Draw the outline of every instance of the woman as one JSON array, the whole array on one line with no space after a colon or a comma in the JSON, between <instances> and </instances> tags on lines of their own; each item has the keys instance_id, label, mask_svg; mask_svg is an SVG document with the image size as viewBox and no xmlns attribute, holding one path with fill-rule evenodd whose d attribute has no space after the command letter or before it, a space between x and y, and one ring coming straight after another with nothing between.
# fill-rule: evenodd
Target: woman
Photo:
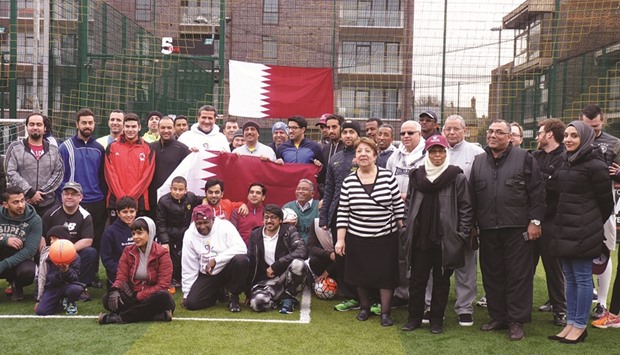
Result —
<instances>
[{"instance_id":1,"label":"woman","mask_svg":"<svg viewBox=\"0 0 620 355\"><path fill-rule=\"evenodd\" d=\"M565 161L556 174L559 199L555 221L557 231L554 235L550 247L552 253L561 260L563 271L566 281L567 325L559 334L550 336L549 339L558 340L563 343L572 344L584 341L587 336L586 327L593 294L592 273L592 260L600 255L604 239L603 225L613 211L613 203L609 173L606 164L599 158L599 151L592 146L595 136L594 130L582 121L573 121L567 127L564 134L564 144L567 152Z\"/></svg>"},{"instance_id":2,"label":"woman","mask_svg":"<svg viewBox=\"0 0 620 355\"><path fill-rule=\"evenodd\" d=\"M425 292L430 272L433 271L433 282L430 315L431 334L440 334L443 330L443 320L450 290L450 277L454 269L464 266L465 250L467 246L472 224L472 206L466 177L460 168L449 164L448 143L443 136L435 135L426 140L426 154L424 166L411 171L407 200L409 204L408 223L404 248L407 265L411 270L409 313L408 323L401 330L411 331L420 327L425 309Z\"/></svg>"},{"instance_id":3,"label":"woman","mask_svg":"<svg viewBox=\"0 0 620 355\"><path fill-rule=\"evenodd\" d=\"M154 242L156 229L153 220L147 217L138 217L130 226L132 239L135 244L126 247L121 256L115 281L110 290L103 298L103 306L112 313L100 313L99 318L99 324L126 323L155 320L166 321L171 321L175 306L174 300L168 291L172 276L172 263L168 251L160 245Z\"/></svg>"},{"instance_id":4,"label":"woman","mask_svg":"<svg viewBox=\"0 0 620 355\"><path fill-rule=\"evenodd\" d=\"M344 179L341 190L340 205L337 214L337 241L334 251L341 256L348 255L345 259L345 281L350 284L356 286L360 304L360 311L356 318L360 321L368 320L370 312L369 288L380 289L381 311L381 326L394 325L389 312L394 289L398 284L399 279L398 260L398 250L399 246L398 231L403 226L404 207L395 178L390 171L378 167L375 163L378 155L376 143L366 136L355 143L355 159L359 167L356 171Z\"/></svg>"}]
</instances>

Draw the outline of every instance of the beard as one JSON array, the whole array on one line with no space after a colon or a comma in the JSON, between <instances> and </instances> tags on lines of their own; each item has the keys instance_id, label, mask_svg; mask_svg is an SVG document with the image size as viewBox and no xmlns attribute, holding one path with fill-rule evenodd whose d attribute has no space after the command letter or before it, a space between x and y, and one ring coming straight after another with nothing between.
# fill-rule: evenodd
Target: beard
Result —
<instances>
[{"instance_id":1,"label":"beard","mask_svg":"<svg viewBox=\"0 0 620 355\"><path fill-rule=\"evenodd\" d=\"M37 132L33 133L28 135L33 139L37 140L41 138L42 136L42 134Z\"/></svg>"},{"instance_id":2,"label":"beard","mask_svg":"<svg viewBox=\"0 0 620 355\"><path fill-rule=\"evenodd\" d=\"M90 137L92 135L92 131L79 130L80 135L84 137Z\"/></svg>"}]
</instances>

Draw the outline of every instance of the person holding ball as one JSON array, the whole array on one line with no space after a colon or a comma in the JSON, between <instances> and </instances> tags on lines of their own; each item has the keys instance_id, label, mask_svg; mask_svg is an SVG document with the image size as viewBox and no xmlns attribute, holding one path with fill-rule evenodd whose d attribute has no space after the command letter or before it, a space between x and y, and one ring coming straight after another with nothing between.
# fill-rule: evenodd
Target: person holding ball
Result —
<instances>
[{"instance_id":1,"label":"person holding ball","mask_svg":"<svg viewBox=\"0 0 620 355\"><path fill-rule=\"evenodd\" d=\"M73 315L78 314L77 301L84 290L84 284L79 283L80 271L80 256L75 252L75 248L72 249L73 258L71 258L71 249L67 254L70 256L61 262L60 258L60 254L57 249L55 243L61 243L61 240L71 245L69 231L65 226L57 225L49 229L46 236L53 246L45 246L41 252L38 276L37 302L34 307L35 314L43 316L51 315L63 310L69 315Z\"/></svg>"}]
</instances>

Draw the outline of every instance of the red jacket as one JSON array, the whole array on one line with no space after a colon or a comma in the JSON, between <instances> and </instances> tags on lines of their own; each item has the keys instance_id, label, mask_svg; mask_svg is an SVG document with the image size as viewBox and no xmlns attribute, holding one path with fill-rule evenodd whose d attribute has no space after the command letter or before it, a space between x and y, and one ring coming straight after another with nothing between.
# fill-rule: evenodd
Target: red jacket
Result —
<instances>
[{"instance_id":1,"label":"red jacket","mask_svg":"<svg viewBox=\"0 0 620 355\"><path fill-rule=\"evenodd\" d=\"M107 198L107 207L111 209L115 209L117 200L124 196L130 196L134 198L138 201L138 210L150 210L150 206L148 192L148 188L153 176L155 169L155 155L148 144L140 138L134 143L128 142L122 134L117 140L107 146L104 165L105 180L109 187Z\"/></svg>"},{"instance_id":2,"label":"red jacket","mask_svg":"<svg viewBox=\"0 0 620 355\"><path fill-rule=\"evenodd\" d=\"M135 280L134 278L140 259L138 247L135 245L127 246L124 250L119 262L116 279L112 287L119 288L122 282L126 282L137 294L137 301L143 301L158 291L167 290L170 286L172 278L172 263L168 251L156 242L153 242L147 265L148 280Z\"/></svg>"},{"instance_id":3,"label":"red jacket","mask_svg":"<svg viewBox=\"0 0 620 355\"><path fill-rule=\"evenodd\" d=\"M225 215L225 219L230 221L232 216L233 210L237 209L243 205L243 202L232 202L227 199L221 199L219 204L214 207L212 206L215 216L220 217L220 219L223 213ZM209 205L206 196L203 200L203 205Z\"/></svg>"}]
</instances>

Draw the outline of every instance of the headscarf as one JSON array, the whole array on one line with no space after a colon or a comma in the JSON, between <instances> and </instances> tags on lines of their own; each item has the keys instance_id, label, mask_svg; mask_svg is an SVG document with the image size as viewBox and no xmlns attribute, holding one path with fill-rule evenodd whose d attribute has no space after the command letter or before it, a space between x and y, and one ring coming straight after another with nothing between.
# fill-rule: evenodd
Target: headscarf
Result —
<instances>
[{"instance_id":1,"label":"headscarf","mask_svg":"<svg viewBox=\"0 0 620 355\"><path fill-rule=\"evenodd\" d=\"M446 158L444 162L439 166L433 164L430 159L430 155L428 151L425 156L424 162L426 173L426 178L432 183L447 169L450 164L450 153L449 149L444 148L446 151Z\"/></svg>"},{"instance_id":2,"label":"headscarf","mask_svg":"<svg viewBox=\"0 0 620 355\"><path fill-rule=\"evenodd\" d=\"M567 159L569 163L573 163L576 160L584 156L589 154L592 150L592 144L595 138L595 132L592 127L581 121L575 120L570 123L567 127L574 127L577 131L580 138L580 144L576 151L571 152L567 152Z\"/></svg>"},{"instance_id":3,"label":"headscarf","mask_svg":"<svg viewBox=\"0 0 620 355\"><path fill-rule=\"evenodd\" d=\"M135 220L141 219L145 221L148 227L148 236L149 236L146 249L143 253L139 247L138 249L140 257L140 261L135 275L137 279L141 279L146 278L148 274L147 269L148 261L154 240L156 232L156 227L154 222L151 218L147 217L139 217Z\"/></svg>"}]
</instances>

